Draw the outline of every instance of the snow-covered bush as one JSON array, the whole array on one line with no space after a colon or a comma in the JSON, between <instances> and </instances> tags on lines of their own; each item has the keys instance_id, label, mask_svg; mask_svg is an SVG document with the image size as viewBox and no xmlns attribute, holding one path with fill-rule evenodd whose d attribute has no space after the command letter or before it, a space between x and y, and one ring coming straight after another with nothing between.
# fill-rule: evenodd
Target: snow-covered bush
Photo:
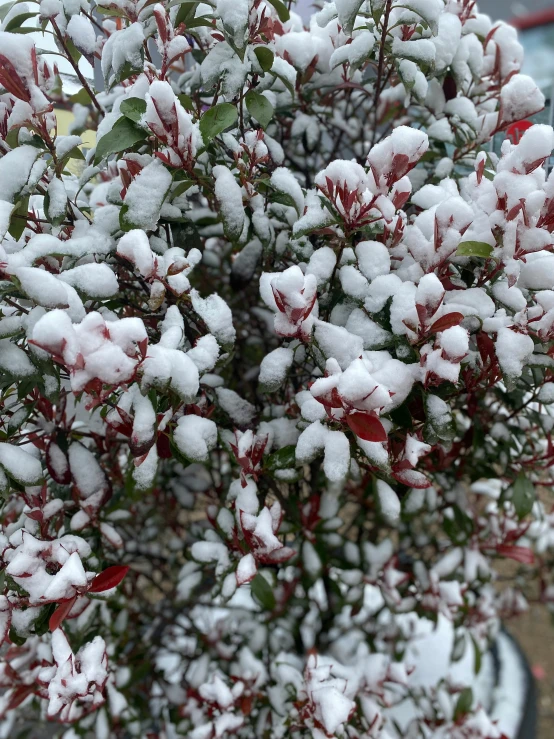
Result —
<instances>
[{"instance_id":1,"label":"snow-covered bush","mask_svg":"<svg viewBox=\"0 0 554 739\"><path fill-rule=\"evenodd\" d=\"M493 155L489 140L542 108L545 100L530 78L518 73L523 55L514 30L479 13L474 0L339 0L323 5L307 29L281 0L147 1L42 0L42 4L15 3L5 15L0 34L0 486L2 490L0 629L0 736L14 737L45 720L61 721L58 736L123 737L389 739L424 737L498 739L504 732L472 691L473 673L455 680L449 666L431 684L418 678L418 643L437 626L448 634L442 646L447 664L469 658L476 672L503 619L526 607L522 593L495 587L495 560L507 557L541 580L540 599L554 602L549 564L554 546L554 519L536 496L539 484L553 483L554 323L554 180L543 167L554 146L553 129L537 125ZM79 93L68 99L55 60L22 31L35 16L83 84ZM81 55L101 69L105 87L96 91L78 66ZM72 105L74 117L69 135L59 134L54 107ZM81 135L95 130L97 147L84 153Z\"/></svg>"}]
</instances>

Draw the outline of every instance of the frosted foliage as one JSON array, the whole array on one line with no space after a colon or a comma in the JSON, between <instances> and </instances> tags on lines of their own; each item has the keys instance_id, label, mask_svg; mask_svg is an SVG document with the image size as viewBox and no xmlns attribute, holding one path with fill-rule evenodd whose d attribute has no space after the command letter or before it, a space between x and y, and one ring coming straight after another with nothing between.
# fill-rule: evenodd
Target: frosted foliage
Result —
<instances>
[{"instance_id":1,"label":"frosted foliage","mask_svg":"<svg viewBox=\"0 0 554 739\"><path fill-rule=\"evenodd\" d=\"M545 98L531 79L519 73L524 53L513 28L484 16L470 0L342 0L322 3L307 26L289 4L249 0L100 4L92 16L87 1L42 0L39 10L24 2L9 7L0 29L0 438L0 737L14 736L23 726L31 736L220 739L506 739L517 735L518 710L500 716L482 692L500 624L527 608L521 583L539 580L543 605L554 610L554 517L543 500L554 479L554 174L544 168L554 146L550 125L511 126L540 112ZM37 20L52 43L40 49L25 29ZM513 559L514 586L499 581L496 562ZM93 61L104 77L101 91L86 75ZM63 134L60 110L72 110L70 130Z\"/></svg>"}]
</instances>

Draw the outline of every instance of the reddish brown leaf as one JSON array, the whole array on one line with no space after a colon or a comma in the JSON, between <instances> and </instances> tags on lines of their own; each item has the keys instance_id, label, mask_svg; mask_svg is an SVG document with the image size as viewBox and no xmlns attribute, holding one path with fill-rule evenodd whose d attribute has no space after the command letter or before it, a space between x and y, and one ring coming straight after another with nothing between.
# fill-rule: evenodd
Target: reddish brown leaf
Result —
<instances>
[{"instance_id":1,"label":"reddish brown leaf","mask_svg":"<svg viewBox=\"0 0 554 739\"><path fill-rule=\"evenodd\" d=\"M54 611L50 617L49 622L49 628L51 632L55 631L56 629L60 627L63 622L68 615L76 600L76 596L60 604L58 608Z\"/></svg>"},{"instance_id":2,"label":"reddish brown leaf","mask_svg":"<svg viewBox=\"0 0 554 739\"><path fill-rule=\"evenodd\" d=\"M397 469L398 470L393 470L392 475L394 479L409 487L420 489L425 489L430 487L431 483L424 474L416 470L410 469L401 470Z\"/></svg>"},{"instance_id":3,"label":"reddish brown leaf","mask_svg":"<svg viewBox=\"0 0 554 739\"><path fill-rule=\"evenodd\" d=\"M433 323L430 329L430 333L436 333L447 330L449 328L459 325L464 318L464 315L458 312L454 312L446 314Z\"/></svg>"},{"instance_id":4,"label":"reddish brown leaf","mask_svg":"<svg viewBox=\"0 0 554 739\"><path fill-rule=\"evenodd\" d=\"M355 412L346 416L346 421L350 429L361 439L372 442L382 442L387 440L387 435L386 431L378 417L369 413L361 412Z\"/></svg>"},{"instance_id":5,"label":"reddish brown leaf","mask_svg":"<svg viewBox=\"0 0 554 739\"><path fill-rule=\"evenodd\" d=\"M534 563L534 554L532 550L526 547L515 546L513 545L498 545L495 550L501 555L512 559L523 564L527 564L530 565Z\"/></svg>"},{"instance_id":6,"label":"reddish brown leaf","mask_svg":"<svg viewBox=\"0 0 554 739\"><path fill-rule=\"evenodd\" d=\"M89 592L103 592L119 585L128 572L129 568L128 566L115 565L108 568L96 576L89 587Z\"/></svg>"},{"instance_id":7,"label":"reddish brown leaf","mask_svg":"<svg viewBox=\"0 0 554 739\"><path fill-rule=\"evenodd\" d=\"M15 689L11 696L7 705L4 710L6 711L15 709L18 706L33 692L35 686L33 685L21 685Z\"/></svg>"}]
</instances>

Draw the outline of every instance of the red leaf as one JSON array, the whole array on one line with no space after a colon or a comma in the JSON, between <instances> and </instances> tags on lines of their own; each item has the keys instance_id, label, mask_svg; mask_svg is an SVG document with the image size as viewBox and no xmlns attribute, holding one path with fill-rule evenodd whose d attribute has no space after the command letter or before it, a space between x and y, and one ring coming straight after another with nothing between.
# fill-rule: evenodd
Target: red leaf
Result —
<instances>
[{"instance_id":1,"label":"red leaf","mask_svg":"<svg viewBox=\"0 0 554 739\"><path fill-rule=\"evenodd\" d=\"M118 586L128 572L129 568L128 566L115 565L108 568L96 576L89 587L89 592L102 592Z\"/></svg>"},{"instance_id":2,"label":"red leaf","mask_svg":"<svg viewBox=\"0 0 554 739\"><path fill-rule=\"evenodd\" d=\"M396 469L391 473L394 479L409 487L420 489L425 489L430 487L431 483L424 474L416 470L410 469L402 470Z\"/></svg>"},{"instance_id":3,"label":"red leaf","mask_svg":"<svg viewBox=\"0 0 554 739\"><path fill-rule=\"evenodd\" d=\"M453 312L447 314L443 316L433 323L429 330L431 334L432 333L436 333L447 330L449 328L459 325L464 318L464 315L458 312Z\"/></svg>"},{"instance_id":4,"label":"red leaf","mask_svg":"<svg viewBox=\"0 0 554 739\"><path fill-rule=\"evenodd\" d=\"M495 550L501 555L512 559L521 563L530 565L534 563L534 554L532 550L526 547L515 546L511 545L498 545Z\"/></svg>"},{"instance_id":5,"label":"red leaf","mask_svg":"<svg viewBox=\"0 0 554 739\"><path fill-rule=\"evenodd\" d=\"M531 121L526 120L522 120L511 124L506 130L506 135L510 140L512 144L518 144L526 130L533 125Z\"/></svg>"},{"instance_id":6,"label":"red leaf","mask_svg":"<svg viewBox=\"0 0 554 739\"><path fill-rule=\"evenodd\" d=\"M350 429L361 439L372 442L382 442L387 440L387 433L378 417L369 413L361 412L355 412L346 416L346 421Z\"/></svg>"},{"instance_id":7,"label":"red leaf","mask_svg":"<svg viewBox=\"0 0 554 739\"><path fill-rule=\"evenodd\" d=\"M53 612L49 620L49 628L51 632L55 631L56 629L60 627L63 622L68 615L76 600L76 595L74 597L60 604L58 608Z\"/></svg>"},{"instance_id":8,"label":"red leaf","mask_svg":"<svg viewBox=\"0 0 554 739\"><path fill-rule=\"evenodd\" d=\"M7 705L4 709L6 711L13 710L18 706L34 691L35 685L31 684L32 685L21 685L16 688L12 694Z\"/></svg>"}]
</instances>

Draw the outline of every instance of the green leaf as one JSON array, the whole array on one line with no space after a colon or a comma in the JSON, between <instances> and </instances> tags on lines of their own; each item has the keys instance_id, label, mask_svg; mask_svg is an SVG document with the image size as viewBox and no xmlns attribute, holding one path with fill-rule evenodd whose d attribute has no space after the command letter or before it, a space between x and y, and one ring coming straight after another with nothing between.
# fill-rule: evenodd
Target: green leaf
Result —
<instances>
[{"instance_id":1,"label":"green leaf","mask_svg":"<svg viewBox=\"0 0 554 739\"><path fill-rule=\"evenodd\" d=\"M283 75L279 73L272 68L271 75L282 82L291 95L292 98L294 98L295 92L294 88L289 80Z\"/></svg>"},{"instance_id":2,"label":"green leaf","mask_svg":"<svg viewBox=\"0 0 554 739\"><path fill-rule=\"evenodd\" d=\"M425 433L428 443L435 444L438 440L450 442L454 439L456 431L450 407L441 398L436 395L430 393L425 396L425 405L427 424L426 422Z\"/></svg>"},{"instance_id":3,"label":"green leaf","mask_svg":"<svg viewBox=\"0 0 554 739\"><path fill-rule=\"evenodd\" d=\"M266 465L269 470L287 469L296 467L296 458L295 453L296 449L296 445L288 445L273 453L268 456Z\"/></svg>"},{"instance_id":4,"label":"green leaf","mask_svg":"<svg viewBox=\"0 0 554 739\"><path fill-rule=\"evenodd\" d=\"M112 154L121 152L128 149L143 140L147 137L147 133L143 130L134 125L134 123L124 116L119 119L111 130L101 138L97 145L96 149L94 162L97 164L103 159Z\"/></svg>"},{"instance_id":5,"label":"green leaf","mask_svg":"<svg viewBox=\"0 0 554 739\"><path fill-rule=\"evenodd\" d=\"M266 46L258 46L254 48L254 52L261 67L264 72L268 72L272 67L274 59L274 53Z\"/></svg>"},{"instance_id":6,"label":"green leaf","mask_svg":"<svg viewBox=\"0 0 554 739\"><path fill-rule=\"evenodd\" d=\"M102 5L96 5L95 9L101 14L109 16L121 17L125 17L125 12L118 8L109 7L111 8L105 7L100 6Z\"/></svg>"},{"instance_id":7,"label":"green leaf","mask_svg":"<svg viewBox=\"0 0 554 739\"><path fill-rule=\"evenodd\" d=\"M85 160L85 157L79 146L75 146L64 156L62 162L66 162L71 159L81 160Z\"/></svg>"},{"instance_id":8,"label":"green leaf","mask_svg":"<svg viewBox=\"0 0 554 739\"><path fill-rule=\"evenodd\" d=\"M190 112L194 112L194 104L191 97L186 94L180 94L177 96L181 104L184 109Z\"/></svg>"},{"instance_id":9,"label":"green leaf","mask_svg":"<svg viewBox=\"0 0 554 739\"><path fill-rule=\"evenodd\" d=\"M9 638L12 643L18 646L22 646L26 641L26 637L20 636L12 625L9 632Z\"/></svg>"},{"instance_id":10,"label":"green leaf","mask_svg":"<svg viewBox=\"0 0 554 739\"><path fill-rule=\"evenodd\" d=\"M182 2L175 18L174 26L177 27L183 22L189 28L189 22L193 20L195 17L196 10L198 6L199 2Z\"/></svg>"},{"instance_id":11,"label":"green leaf","mask_svg":"<svg viewBox=\"0 0 554 739\"><path fill-rule=\"evenodd\" d=\"M127 118L135 122L139 121L146 111L146 101L140 98L132 97L123 101L120 106L120 112Z\"/></svg>"},{"instance_id":12,"label":"green leaf","mask_svg":"<svg viewBox=\"0 0 554 739\"><path fill-rule=\"evenodd\" d=\"M209 28L213 30L213 23L209 19L205 17L200 17L202 18L197 18L191 21L187 25L187 29L193 29L199 27L205 27Z\"/></svg>"},{"instance_id":13,"label":"green leaf","mask_svg":"<svg viewBox=\"0 0 554 739\"><path fill-rule=\"evenodd\" d=\"M83 88L73 95L70 96L70 101L74 104L78 103L85 106L90 105L91 99L87 91Z\"/></svg>"},{"instance_id":14,"label":"green leaf","mask_svg":"<svg viewBox=\"0 0 554 739\"><path fill-rule=\"evenodd\" d=\"M523 471L521 471L515 481L511 489L510 499L514 506L517 515L521 519L530 513L536 498L536 493L534 484L529 480Z\"/></svg>"},{"instance_id":15,"label":"green leaf","mask_svg":"<svg viewBox=\"0 0 554 739\"><path fill-rule=\"evenodd\" d=\"M28 12L17 15L11 19L3 30L6 32L17 32L17 29L20 29L24 21L37 16L39 12ZM30 30L36 30L36 28L32 28Z\"/></svg>"},{"instance_id":16,"label":"green leaf","mask_svg":"<svg viewBox=\"0 0 554 739\"><path fill-rule=\"evenodd\" d=\"M290 14L287 7L281 0L269 0L270 4L273 6L276 11L281 22L283 23L287 22L290 18Z\"/></svg>"},{"instance_id":17,"label":"green leaf","mask_svg":"<svg viewBox=\"0 0 554 739\"><path fill-rule=\"evenodd\" d=\"M192 187L195 183L190 180L182 181L176 184L175 188L171 192L171 199L173 200L178 197Z\"/></svg>"},{"instance_id":18,"label":"green leaf","mask_svg":"<svg viewBox=\"0 0 554 739\"><path fill-rule=\"evenodd\" d=\"M6 16L11 9L16 5L16 2L10 2L12 3L7 3L3 5L0 5L0 21L3 21Z\"/></svg>"},{"instance_id":19,"label":"green leaf","mask_svg":"<svg viewBox=\"0 0 554 739\"><path fill-rule=\"evenodd\" d=\"M57 226L61 225L64 220L66 216L66 209L62 213L55 216L52 216L50 212L50 196L48 192L45 193L43 204L46 218L52 225Z\"/></svg>"},{"instance_id":20,"label":"green leaf","mask_svg":"<svg viewBox=\"0 0 554 739\"><path fill-rule=\"evenodd\" d=\"M238 117L237 110L235 106L229 103L222 103L216 105L205 112L200 120L199 126L205 144L207 144L220 133L234 124Z\"/></svg>"},{"instance_id":21,"label":"green leaf","mask_svg":"<svg viewBox=\"0 0 554 739\"><path fill-rule=\"evenodd\" d=\"M471 686L463 689L458 698L454 712L454 721L463 716L467 714L471 709L473 701L473 694Z\"/></svg>"},{"instance_id":22,"label":"green leaf","mask_svg":"<svg viewBox=\"0 0 554 739\"><path fill-rule=\"evenodd\" d=\"M24 231L27 224L28 207L29 201L29 195L20 200L12 212L9 230L10 235L16 240L20 238Z\"/></svg>"},{"instance_id":23,"label":"green leaf","mask_svg":"<svg viewBox=\"0 0 554 739\"><path fill-rule=\"evenodd\" d=\"M269 100L263 95L252 90L249 90L245 97L247 108L251 116L257 120L264 129L267 127L273 115L274 111L273 107Z\"/></svg>"},{"instance_id":24,"label":"green leaf","mask_svg":"<svg viewBox=\"0 0 554 739\"><path fill-rule=\"evenodd\" d=\"M473 256L485 258L489 258L493 250L492 246L484 242L474 241L467 241L459 244L455 255L458 256L469 257Z\"/></svg>"},{"instance_id":25,"label":"green leaf","mask_svg":"<svg viewBox=\"0 0 554 739\"><path fill-rule=\"evenodd\" d=\"M271 587L265 577L258 572L251 583L251 591L254 597L257 599L264 609L268 610L272 610L275 608L276 602L274 594Z\"/></svg>"},{"instance_id":26,"label":"green leaf","mask_svg":"<svg viewBox=\"0 0 554 739\"><path fill-rule=\"evenodd\" d=\"M37 31L37 29L33 27L18 27L13 29L12 29L11 33L18 34L27 34L32 33Z\"/></svg>"}]
</instances>

